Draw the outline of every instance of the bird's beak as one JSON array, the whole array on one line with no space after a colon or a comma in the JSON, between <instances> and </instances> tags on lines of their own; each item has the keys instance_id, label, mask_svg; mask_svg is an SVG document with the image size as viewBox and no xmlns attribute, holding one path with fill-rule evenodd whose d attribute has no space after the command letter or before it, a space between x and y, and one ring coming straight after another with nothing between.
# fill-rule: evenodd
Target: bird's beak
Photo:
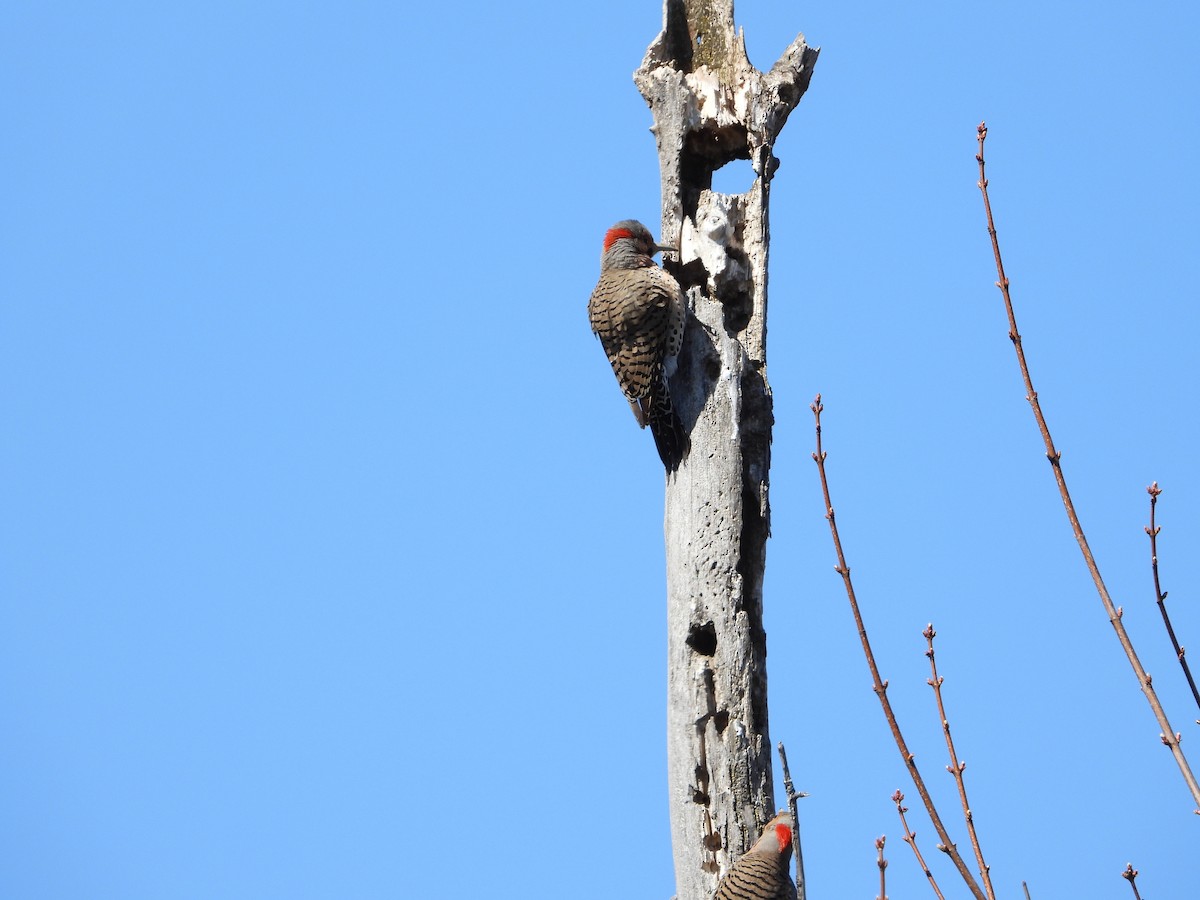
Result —
<instances>
[{"instance_id":1,"label":"bird's beak","mask_svg":"<svg viewBox=\"0 0 1200 900\"><path fill-rule=\"evenodd\" d=\"M656 244L654 248L658 251L667 252L678 253L678 248L674 246L661 244Z\"/></svg>"}]
</instances>

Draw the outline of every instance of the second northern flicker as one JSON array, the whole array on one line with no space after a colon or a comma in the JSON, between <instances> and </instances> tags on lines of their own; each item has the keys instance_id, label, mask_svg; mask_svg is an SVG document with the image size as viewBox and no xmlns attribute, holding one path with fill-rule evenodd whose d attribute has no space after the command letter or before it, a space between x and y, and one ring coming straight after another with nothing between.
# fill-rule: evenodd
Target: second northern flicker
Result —
<instances>
[{"instance_id":1,"label":"second northern flicker","mask_svg":"<svg viewBox=\"0 0 1200 900\"><path fill-rule=\"evenodd\" d=\"M647 227L634 220L622 220L608 229L604 237L600 278L587 304L592 330L598 337L640 427L650 426L660 456L668 470L676 469L686 449L686 435L672 406L667 378L671 374L682 343L686 308L684 295L677 281L655 264L653 257L658 251L675 249L655 242Z\"/></svg>"},{"instance_id":2,"label":"second northern flicker","mask_svg":"<svg viewBox=\"0 0 1200 900\"><path fill-rule=\"evenodd\" d=\"M778 814L767 824L758 840L731 868L721 880L714 895L714 900L796 900L798 894L791 878L789 864L792 848L792 818L787 811Z\"/></svg>"}]
</instances>

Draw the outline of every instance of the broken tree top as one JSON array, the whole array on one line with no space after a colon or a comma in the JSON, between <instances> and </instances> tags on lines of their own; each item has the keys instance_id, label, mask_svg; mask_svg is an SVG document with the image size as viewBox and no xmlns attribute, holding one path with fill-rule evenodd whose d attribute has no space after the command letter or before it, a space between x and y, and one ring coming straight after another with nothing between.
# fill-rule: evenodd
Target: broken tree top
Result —
<instances>
[{"instance_id":1,"label":"broken tree top","mask_svg":"<svg viewBox=\"0 0 1200 900\"><path fill-rule=\"evenodd\" d=\"M757 173L769 179L773 172L770 148L789 116L807 89L820 50L808 47L803 34L798 35L766 74L759 71L748 60L743 32L734 28L732 2L684 2L666 0L663 30L651 44L634 78L641 93L654 110L659 129L662 116L680 116L681 136L706 135L710 140L688 140L699 152L706 152L709 173L732 159L750 159Z\"/></svg>"}]
</instances>

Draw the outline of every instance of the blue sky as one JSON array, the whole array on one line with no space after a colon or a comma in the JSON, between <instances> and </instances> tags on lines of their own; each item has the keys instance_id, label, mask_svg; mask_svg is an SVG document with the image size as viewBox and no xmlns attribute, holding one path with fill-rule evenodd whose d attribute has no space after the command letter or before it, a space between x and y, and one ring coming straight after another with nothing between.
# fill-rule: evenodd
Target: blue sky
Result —
<instances>
[{"instance_id":1,"label":"blue sky","mask_svg":"<svg viewBox=\"0 0 1200 900\"><path fill-rule=\"evenodd\" d=\"M665 786L662 474L649 435L636 430L585 318L605 227L629 216L657 227L659 186L650 115L629 77L662 24L657 1L592 5L7 3L0 15L2 213L0 615L0 895L25 898L670 897L673 890ZM801 4L741 1L751 61L766 69L799 30L823 50L810 91L782 133L772 194L769 370L777 412L766 591L772 738L785 741L800 787L810 897L875 894L874 837L887 833L891 896L924 892L887 798L905 789L925 853L938 856L877 706L840 587L812 463L811 398L821 391L834 503L879 661L919 764L954 813L919 632L933 620L952 720L984 846L1001 895L1129 897L1119 871L1132 860L1146 897L1192 896L1197 888L1193 806L1100 608L1070 535L1013 360L975 182L975 124L986 118L993 203L1032 370L1091 544L1178 730L1194 737L1196 718L1152 606L1145 485L1159 480L1162 575L1185 646L1200 641L1199 584L1189 549L1200 541L1195 297L1197 93L1194 4ZM741 191L746 169L719 182Z\"/></svg>"}]
</instances>

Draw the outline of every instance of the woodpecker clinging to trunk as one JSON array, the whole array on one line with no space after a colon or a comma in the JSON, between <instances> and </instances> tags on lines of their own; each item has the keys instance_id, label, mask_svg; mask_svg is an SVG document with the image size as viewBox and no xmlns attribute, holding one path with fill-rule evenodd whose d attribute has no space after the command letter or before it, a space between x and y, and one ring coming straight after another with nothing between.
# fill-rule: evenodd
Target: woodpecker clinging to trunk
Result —
<instances>
[{"instance_id":1,"label":"woodpecker clinging to trunk","mask_svg":"<svg viewBox=\"0 0 1200 900\"><path fill-rule=\"evenodd\" d=\"M672 372L682 343L686 308L684 294L676 280L656 265L652 257L658 251L676 249L656 243L644 224L626 219L609 228L604 237L600 278L587 305L592 329L597 335L640 427L650 426L661 459L668 470L675 470L686 451L687 439L681 423L672 406L666 377Z\"/></svg>"},{"instance_id":2,"label":"woodpecker clinging to trunk","mask_svg":"<svg viewBox=\"0 0 1200 900\"><path fill-rule=\"evenodd\" d=\"M714 895L714 900L797 900L797 891L790 874L789 865L792 848L792 819L789 812L784 811L779 813L767 824L758 840L731 868L721 880Z\"/></svg>"}]
</instances>

